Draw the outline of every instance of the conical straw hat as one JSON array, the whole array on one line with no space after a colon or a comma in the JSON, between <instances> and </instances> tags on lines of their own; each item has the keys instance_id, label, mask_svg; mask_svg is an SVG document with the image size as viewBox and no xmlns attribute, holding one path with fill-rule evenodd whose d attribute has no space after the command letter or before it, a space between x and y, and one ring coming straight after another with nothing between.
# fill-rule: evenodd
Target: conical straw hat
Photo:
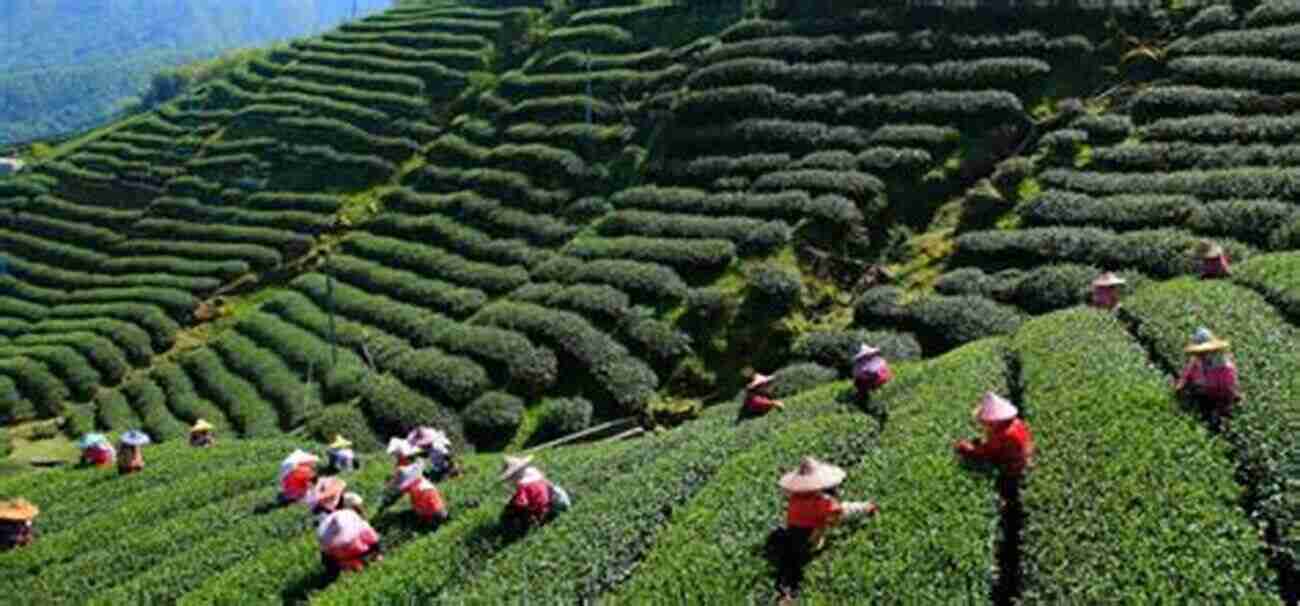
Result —
<instances>
[{"instance_id":1,"label":"conical straw hat","mask_svg":"<svg viewBox=\"0 0 1300 606\"><path fill-rule=\"evenodd\" d=\"M992 392L988 392L984 396L980 407L977 412L976 417L979 421L986 422L997 422L1010 420L1014 418L1018 415L1018 410L1011 402L1000 396Z\"/></svg>"},{"instance_id":2,"label":"conical straw hat","mask_svg":"<svg viewBox=\"0 0 1300 606\"><path fill-rule=\"evenodd\" d=\"M1228 341L1217 338L1209 329L1202 327L1196 330L1192 337L1191 341L1185 348L1185 353L1206 353L1223 350L1229 348L1230 344Z\"/></svg>"},{"instance_id":3,"label":"conical straw hat","mask_svg":"<svg viewBox=\"0 0 1300 606\"><path fill-rule=\"evenodd\" d=\"M151 443L150 437L146 434L138 430L130 430L123 434L121 438L121 442L126 445L136 447L145 445Z\"/></svg>"},{"instance_id":4,"label":"conical straw hat","mask_svg":"<svg viewBox=\"0 0 1300 606\"><path fill-rule=\"evenodd\" d=\"M788 492L795 493L812 492L824 490L837 486L843 481L846 475L844 470L836 466L821 462L811 456L807 456L802 459L798 468L785 474L779 481L780 487Z\"/></svg>"},{"instance_id":5,"label":"conical straw hat","mask_svg":"<svg viewBox=\"0 0 1300 606\"><path fill-rule=\"evenodd\" d=\"M853 359L855 362L866 357L878 355L882 351L878 348L870 346L866 344L861 344L859 350L855 355Z\"/></svg>"},{"instance_id":6,"label":"conical straw hat","mask_svg":"<svg viewBox=\"0 0 1300 606\"><path fill-rule=\"evenodd\" d=\"M356 541L366 529L368 525L356 512L349 509L342 509L331 514L323 520L317 532L320 543L325 548L337 548L344 547Z\"/></svg>"},{"instance_id":7,"label":"conical straw hat","mask_svg":"<svg viewBox=\"0 0 1300 606\"><path fill-rule=\"evenodd\" d=\"M1092 286L1097 287L1111 287L1126 284L1126 281L1113 272L1105 272L1099 276L1092 282Z\"/></svg>"},{"instance_id":8,"label":"conical straw hat","mask_svg":"<svg viewBox=\"0 0 1300 606\"><path fill-rule=\"evenodd\" d=\"M746 389L751 390L769 384L775 380L775 377L759 373L755 373L750 382L747 384Z\"/></svg>"},{"instance_id":9,"label":"conical straw hat","mask_svg":"<svg viewBox=\"0 0 1300 606\"><path fill-rule=\"evenodd\" d=\"M329 448L336 449L344 449L352 446L352 442L339 435L337 433L332 442L328 446Z\"/></svg>"},{"instance_id":10,"label":"conical straw hat","mask_svg":"<svg viewBox=\"0 0 1300 606\"><path fill-rule=\"evenodd\" d=\"M11 521L27 521L36 517L40 512L39 508L22 497L7 501L0 501L0 520Z\"/></svg>"},{"instance_id":11,"label":"conical straw hat","mask_svg":"<svg viewBox=\"0 0 1300 606\"><path fill-rule=\"evenodd\" d=\"M419 449L403 438L391 438L387 448L387 454L405 457L413 456L418 453Z\"/></svg>"},{"instance_id":12,"label":"conical straw hat","mask_svg":"<svg viewBox=\"0 0 1300 606\"><path fill-rule=\"evenodd\" d=\"M84 435L78 440L77 445L78 448L83 450L99 444L108 444L108 439L104 434L98 433L89 433Z\"/></svg>"},{"instance_id":13,"label":"conical straw hat","mask_svg":"<svg viewBox=\"0 0 1300 606\"><path fill-rule=\"evenodd\" d=\"M212 431L213 427L209 422L203 419L198 419L195 423L190 430L191 433L196 433L208 431Z\"/></svg>"},{"instance_id":14,"label":"conical straw hat","mask_svg":"<svg viewBox=\"0 0 1300 606\"><path fill-rule=\"evenodd\" d=\"M527 468L533 460L533 456L518 457L504 456L503 470L500 476L500 480L507 480L515 476Z\"/></svg>"}]
</instances>

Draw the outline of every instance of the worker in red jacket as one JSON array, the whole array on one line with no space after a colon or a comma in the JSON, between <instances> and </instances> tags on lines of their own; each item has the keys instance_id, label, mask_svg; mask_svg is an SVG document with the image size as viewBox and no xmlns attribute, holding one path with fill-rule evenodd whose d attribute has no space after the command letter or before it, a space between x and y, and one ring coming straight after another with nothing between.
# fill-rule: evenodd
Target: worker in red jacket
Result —
<instances>
[{"instance_id":1,"label":"worker in red jacket","mask_svg":"<svg viewBox=\"0 0 1300 606\"><path fill-rule=\"evenodd\" d=\"M745 388L745 397L740 415L742 419L762 416L774 409L784 410L784 403L771 397L771 389L776 377L755 373Z\"/></svg>"},{"instance_id":2,"label":"worker in red jacket","mask_svg":"<svg viewBox=\"0 0 1300 606\"><path fill-rule=\"evenodd\" d=\"M203 419L198 419L190 429L190 445L197 448L208 448L215 445L215 440L212 434L214 428L212 424Z\"/></svg>"},{"instance_id":3,"label":"worker in red jacket","mask_svg":"<svg viewBox=\"0 0 1300 606\"><path fill-rule=\"evenodd\" d=\"M1199 269L1201 279L1208 279L1225 278L1231 276L1230 262L1229 257L1222 247L1211 242L1202 242L1199 247L1200 258Z\"/></svg>"},{"instance_id":4,"label":"worker in red jacket","mask_svg":"<svg viewBox=\"0 0 1300 606\"><path fill-rule=\"evenodd\" d=\"M893 378L893 374L880 349L862 343L859 350L853 360L853 378L858 400L862 402L868 400L871 393L888 383Z\"/></svg>"},{"instance_id":5,"label":"worker in red jacket","mask_svg":"<svg viewBox=\"0 0 1300 606\"><path fill-rule=\"evenodd\" d=\"M1202 327L1195 332L1185 350L1191 357L1173 386L1179 395L1187 399L1197 407L1215 429L1219 429L1221 424L1232 416L1234 405L1241 400L1237 369L1229 351L1230 343L1218 338L1206 328Z\"/></svg>"},{"instance_id":6,"label":"worker in red jacket","mask_svg":"<svg viewBox=\"0 0 1300 606\"><path fill-rule=\"evenodd\" d=\"M299 502L305 499L316 478L316 472L315 467L319 460L317 456L301 450L296 450L282 462L279 479L280 485L280 492L277 498L277 504L282 506Z\"/></svg>"},{"instance_id":7,"label":"worker in red jacket","mask_svg":"<svg viewBox=\"0 0 1300 606\"><path fill-rule=\"evenodd\" d=\"M397 482L397 498L404 494L409 495L413 511L422 523L435 529L449 518L449 512L445 501L439 490L433 483L423 476L424 466L423 462L415 462L401 469Z\"/></svg>"},{"instance_id":8,"label":"worker in red jacket","mask_svg":"<svg viewBox=\"0 0 1300 606\"><path fill-rule=\"evenodd\" d=\"M331 514L322 521L317 530L318 539L327 582L333 582L342 571L362 571L369 561L382 561L382 548L379 535L357 512L349 508L343 508Z\"/></svg>"},{"instance_id":9,"label":"worker in red jacket","mask_svg":"<svg viewBox=\"0 0 1300 606\"><path fill-rule=\"evenodd\" d=\"M501 480L514 483L514 493L502 512L501 521L506 530L513 534L522 534L533 528L547 523L562 511L567 510L570 504L569 496L565 491L551 482L533 465L531 456L520 458L505 456Z\"/></svg>"},{"instance_id":10,"label":"worker in red jacket","mask_svg":"<svg viewBox=\"0 0 1300 606\"><path fill-rule=\"evenodd\" d=\"M1032 461L1033 453L1033 442L1028 426L1018 417L1018 409L1008 401L995 393L990 392L985 394L981 405L974 415L984 428L985 436L983 440L975 442L964 440L955 444L956 453L967 459L991 463L1000 467L1004 475L1010 478L1019 478Z\"/></svg>"},{"instance_id":11,"label":"worker in red jacket","mask_svg":"<svg viewBox=\"0 0 1300 606\"><path fill-rule=\"evenodd\" d=\"M838 488L846 476L843 469L817 460L811 457L804 457L797 469L786 474L778 482L788 499L786 523L781 540L776 541L778 572L777 586L784 598L795 599L802 580L804 569L816 551L821 549L826 531L843 520L860 515L871 515L878 512L878 506L871 502L841 502L838 497Z\"/></svg>"},{"instance_id":12,"label":"worker in red jacket","mask_svg":"<svg viewBox=\"0 0 1300 606\"><path fill-rule=\"evenodd\" d=\"M91 433L83 436L77 443L82 452L81 461L82 466L109 467L114 461L117 453L105 435L98 433Z\"/></svg>"},{"instance_id":13,"label":"worker in red jacket","mask_svg":"<svg viewBox=\"0 0 1300 606\"><path fill-rule=\"evenodd\" d=\"M1113 272L1105 272L1096 278L1091 284L1091 306L1101 309L1113 310L1119 307L1120 296L1119 288L1127 282Z\"/></svg>"}]
</instances>

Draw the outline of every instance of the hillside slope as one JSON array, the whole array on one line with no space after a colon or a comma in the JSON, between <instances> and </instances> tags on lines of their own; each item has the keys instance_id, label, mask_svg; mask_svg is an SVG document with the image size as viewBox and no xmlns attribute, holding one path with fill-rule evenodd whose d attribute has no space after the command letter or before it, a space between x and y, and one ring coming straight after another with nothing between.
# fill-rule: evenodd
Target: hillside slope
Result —
<instances>
[{"instance_id":1,"label":"hillside slope","mask_svg":"<svg viewBox=\"0 0 1300 606\"><path fill-rule=\"evenodd\" d=\"M215 55L223 50L321 32L351 17L354 4L360 17L391 6L391 0L279 0L271 2L242 1L210 3L182 0L167 2L41 2L32 0L8 0L0 9L0 145L75 131L102 122L128 98L140 96L158 70Z\"/></svg>"}]
</instances>

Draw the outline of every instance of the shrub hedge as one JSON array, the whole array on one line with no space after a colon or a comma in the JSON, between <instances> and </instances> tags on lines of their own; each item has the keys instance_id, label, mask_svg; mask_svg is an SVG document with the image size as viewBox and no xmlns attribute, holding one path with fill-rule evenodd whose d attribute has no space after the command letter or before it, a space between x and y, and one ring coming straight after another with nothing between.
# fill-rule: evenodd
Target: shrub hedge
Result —
<instances>
[{"instance_id":1,"label":"shrub hedge","mask_svg":"<svg viewBox=\"0 0 1300 606\"><path fill-rule=\"evenodd\" d=\"M615 238L583 238L575 240L565 248L565 253L584 259L625 259L668 266L689 277L715 274L729 266L736 255L736 247L731 241L719 239L669 239L626 236Z\"/></svg>"},{"instance_id":2,"label":"shrub hedge","mask_svg":"<svg viewBox=\"0 0 1300 606\"><path fill-rule=\"evenodd\" d=\"M616 211L596 226L599 233L606 236L636 236L666 238L712 238L729 240L735 243L740 254L745 256L766 254L785 244L790 238L790 228L782 221L765 221L743 217L708 217L640 211Z\"/></svg>"},{"instance_id":3,"label":"shrub hedge","mask_svg":"<svg viewBox=\"0 0 1300 606\"><path fill-rule=\"evenodd\" d=\"M505 293L529 281L528 272L521 267L505 267L466 260L462 257L418 243L371 235L360 235L345 240L342 247L345 252L374 262L431 276L491 293Z\"/></svg>"},{"instance_id":4,"label":"shrub hedge","mask_svg":"<svg viewBox=\"0 0 1300 606\"><path fill-rule=\"evenodd\" d=\"M593 412L593 406L591 402L583 398L558 398L545 401L542 405L538 427L532 438L535 442L560 438L586 429L591 423Z\"/></svg>"},{"instance_id":5,"label":"shrub hedge","mask_svg":"<svg viewBox=\"0 0 1300 606\"><path fill-rule=\"evenodd\" d=\"M1014 332L1024 320L1024 316L1018 309L978 296L965 295L957 296L933 295L903 305L897 304L895 288L878 288L867 292L859 300L855 309L855 323L866 328L881 329L894 328L913 333L927 354L940 353L982 338Z\"/></svg>"},{"instance_id":6,"label":"shrub hedge","mask_svg":"<svg viewBox=\"0 0 1300 606\"><path fill-rule=\"evenodd\" d=\"M864 343L880 348L884 357L892 363L919 358L921 354L921 349L915 338L909 334L889 331L843 330L826 330L804 333L797 338L791 348L792 359L811 361L825 367L836 369L843 376L848 376L852 367L852 358L857 352L860 344Z\"/></svg>"},{"instance_id":7,"label":"shrub hedge","mask_svg":"<svg viewBox=\"0 0 1300 606\"><path fill-rule=\"evenodd\" d=\"M957 237L955 259L957 265L975 265L983 267L1023 267L1056 262L1080 263L1105 268L1129 268L1153 276L1166 278L1194 272L1195 262L1192 253L1200 238L1184 231L1173 229L1146 230L1117 234L1104 229L1086 228L1033 228L1014 231L974 232ZM1224 239L1221 243L1233 259L1244 260L1254 252L1250 246Z\"/></svg>"},{"instance_id":8,"label":"shrub hedge","mask_svg":"<svg viewBox=\"0 0 1300 606\"><path fill-rule=\"evenodd\" d=\"M532 269L532 278L539 280L567 283L586 282L600 284L607 284L627 293L636 299L659 304L672 304L684 298L688 287L674 270L660 265L629 260L606 259L585 262L576 258L558 256Z\"/></svg>"}]
</instances>

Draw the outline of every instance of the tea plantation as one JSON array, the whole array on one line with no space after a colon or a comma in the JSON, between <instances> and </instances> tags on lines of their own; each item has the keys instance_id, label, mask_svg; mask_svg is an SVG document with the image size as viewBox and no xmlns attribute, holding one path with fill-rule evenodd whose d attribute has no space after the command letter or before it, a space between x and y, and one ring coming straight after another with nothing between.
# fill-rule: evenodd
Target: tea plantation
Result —
<instances>
[{"instance_id":1,"label":"tea plantation","mask_svg":"<svg viewBox=\"0 0 1300 606\"><path fill-rule=\"evenodd\" d=\"M1300 328L1300 61L1300 7L1291 1L998 7L955 2L529 1L417 0L268 52L170 103L72 141L0 185L0 422L14 426L56 418L66 436L141 428L153 438L141 475L65 468L0 476L0 497L24 495L43 507L34 546L0 554L0 590L18 603L605 603L772 603L776 596L763 544L784 510L775 480L807 453L846 467L845 496L878 501L881 516L837 528L807 571L802 603L1297 603L1300 513ZM435 533L417 529L400 504L372 520L385 541L385 561L328 584L305 511L258 508L273 499L279 459L344 433L373 461L348 482L375 503L391 470L379 449L388 437L428 423L448 430L468 472L441 485L453 517ZM541 467L573 495L574 509L518 541L499 531L499 455L628 417L648 429L640 438L540 449ZM1001 508L994 476L956 461L951 444L976 433L968 412L986 390L1011 396L1034 431L1039 457L1017 501ZM1201 325L1232 341L1246 398L1228 429L1215 432L1171 393L1184 342ZM852 403L848 361L862 340L881 345L898 374L865 410ZM737 424L737 394L751 372L776 373L786 410ZM1086 309L1088 281L1106 269L1129 279L1121 311ZM1229 280L1197 281L1193 248L1205 238L1225 246L1234 264ZM202 417L217 426L218 447L197 452L184 445L188 425Z\"/></svg>"}]
</instances>

